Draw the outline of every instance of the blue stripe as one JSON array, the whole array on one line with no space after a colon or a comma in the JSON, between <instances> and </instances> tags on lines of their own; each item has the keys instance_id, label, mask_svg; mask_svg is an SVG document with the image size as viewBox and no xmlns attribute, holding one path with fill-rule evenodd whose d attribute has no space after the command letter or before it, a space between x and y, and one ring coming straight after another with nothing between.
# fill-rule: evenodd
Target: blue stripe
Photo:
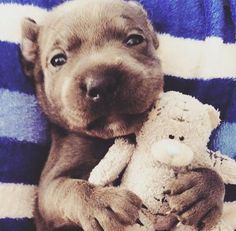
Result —
<instances>
[{"instance_id":1,"label":"blue stripe","mask_svg":"<svg viewBox=\"0 0 236 231\"><path fill-rule=\"evenodd\" d=\"M0 182L11 183L37 184L44 164L46 160L49 148L49 146L20 142L16 142L16 141L4 138L0 138Z\"/></svg>"},{"instance_id":2,"label":"blue stripe","mask_svg":"<svg viewBox=\"0 0 236 231\"><path fill-rule=\"evenodd\" d=\"M19 141L26 141L36 143L47 143L49 135L48 134L48 124L36 100L35 96L28 95L23 93L14 92L4 89L0 89L0 109L1 107L0 116L0 136L5 137L16 139Z\"/></svg>"},{"instance_id":3,"label":"blue stripe","mask_svg":"<svg viewBox=\"0 0 236 231\"><path fill-rule=\"evenodd\" d=\"M33 219L26 219L28 218L20 219L11 219L5 218L7 219L0 219L0 230L3 231L34 231L36 230L35 227Z\"/></svg>"},{"instance_id":4,"label":"blue stripe","mask_svg":"<svg viewBox=\"0 0 236 231\"><path fill-rule=\"evenodd\" d=\"M236 79L212 79L208 80L196 79L186 79L170 76L165 76L165 91L173 90L175 91L179 91L185 94L191 95L195 97L201 101L201 102L209 104L220 110L221 114L221 119L228 122L236 122Z\"/></svg>"},{"instance_id":5,"label":"blue stripe","mask_svg":"<svg viewBox=\"0 0 236 231\"><path fill-rule=\"evenodd\" d=\"M219 150L223 153L226 154L232 158L235 158L236 161L236 123L231 123L223 122L217 130L213 133L211 138L212 142L210 144L210 149L215 150Z\"/></svg>"},{"instance_id":6,"label":"blue stripe","mask_svg":"<svg viewBox=\"0 0 236 231\"><path fill-rule=\"evenodd\" d=\"M51 9L51 8L60 4L61 3L65 2L67 0L48 0L50 1L46 0L0 0L0 3L15 3L23 5L32 5L47 9Z\"/></svg>"},{"instance_id":7,"label":"blue stripe","mask_svg":"<svg viewBox=\"0 0 236 231\"><path fill-rule=\"evenodd\" d=\"M222 37L225 42L235 42L235 25L236 19L234 11L235 5L233 1L231 0L231 8L224 9L223 1L216 1L208 0L204 1L200 0L198 1L194 0L190 1L180 0L137 0L141 2L148 11L151 19L157 31L164 33L168 33L175 36L180 37L204 40L207 36L215 36ZM26 4L38 6L42 8L49 9L67 0L52 0L48 1L44 0L0 0L0 3L16 3L25 5Z\"/></svg>"},{"instance_id":8,"label":"blue stripe","mask_svg":"<svg viewBox=\"0 0 236 231\"><path fill-rule=\"evenodd\" d=\"M22 68L20 62L20 50L18 45L6 42L0 42L0 55L1 59L0 66L0 87L9 89L10 90L23 92L31 94L35 93L34 92L33 84L31 82L23 73Z\"/></svg>"},{"instance_id":9,"label":"blue stripe","mask_svg":"<svg viewBox=\"0 0 236 231\"><path fill-rule=\"evenodd\" d=\"M223 38L225 42L235 42L235 32L234 28L236 20L232 20L231 10L233 11L233 6L229 9L224 9L223 2L225 1L199 0L188 0L190 1L182 0L137 0L142 3L147 10L154 25L157 31L161 33L167 33L177 37L181 37L202 40L209 36L215 36Z\"/></svg>"},{"instance_id":10,"label":"blue stripe","mask_svg":"<svg viewBox=\"0 0 236 231\"><path fill-rule=\"evenodd\" d=\"M233 21L236 22L236 1L234 0L229 0L229 4L231 9L232 17ZM235 24L235 28L236 30L236 26Z\"/></svg>"}]
</instances>

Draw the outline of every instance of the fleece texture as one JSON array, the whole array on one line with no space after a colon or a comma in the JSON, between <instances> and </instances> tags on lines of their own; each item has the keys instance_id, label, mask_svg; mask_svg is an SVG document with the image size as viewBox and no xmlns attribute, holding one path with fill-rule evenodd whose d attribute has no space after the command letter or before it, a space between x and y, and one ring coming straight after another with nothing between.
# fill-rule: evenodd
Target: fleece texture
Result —
<instances>
[{"instance_id":1,"label":"fleece texture","mask_svg":"<svg viewBox=\"0 0 236 231\"><path fill-rule=\"evenodd\" d=\"M53 1L37 0L0 0L0 13L1 17L0 24L0 117L0 212L0 231L31 231L35 230L33 219L33 210L38 181L44 164L46 160L50 144L48 123L37 102L32 82L23 74L20 62L20 47L19 47L21 35L20 30L20 22L23 17L31 17L38 21L44 16L48 9L61 2L57 0Z\"/></svg>"},{"instance_id":2,"label":"fleece texture","mask_svg":"<svg viewBox=\"0 0 236 231\"><path fill-rule=\"evenodd\" d=\"M146 8L158 34L160 45L158 52L162 65L165 76L165 91L173 90L194 96L203 103L212 105L221 112L221 124L212 134L208 147L214 151L218 150L232 158L236 159L236 67L235 63L236 57L236 45L235 41L236 19L236 0L230 0L226 1L196 0L138 0ZM236 201L236 187L227 183L225 201Z\"/></svg>"},{"instance_id":3,"label":"fleece texture","mask_svg":"<svg viewBox=\"0 0 236 231\"><path fill-rule=\"evenodd\" d=\"M223 1L201 0L139 0L147 10L157 31L160 42L159 53L165 75L165 91L174 90L195 96L202 102L210 104L221 111L221 125L213 134L208 148L215 150L220 150L231 157L236 158L236 83L235 79L236 75L235 29L236 15L236 0L230 0L228 5L224 6ZM0 231L34 231L32 215L33 207L32 199L35 194L41 170L46 159L49 145L48 130L47 122L37 103L31 81L25 77L22 71L19 59L20 27L20 20L24 17L31 17L39 22L46 12L65 0L0 0L0 100L0 204L5 206L6 212L0 212ZM227 200L236 200L236 194L231 185L227 185ZM17 213L16 208L20 208Z\"/></svg>"},{"instance_id":4,"label":"fleece texture","mask_svg":"<svg viewBox=\"0 0 236 231\"><path fill-rule=\"evenodd\" d=\"M169 91L164 93L149 114L148 119L144 124L141 130L137 135L137 144L135 147L121 139L117 139L106 155L92 171L88 180L94 184L103 186L111 184L116 179L120 176L121 172L124 171L120 186L133 192L140 197L147 208L154 214L165 213L170 210L164 194L165 188L175 177L175 171L185 171L186 166L193 168L202 167L207 167L213 169L221 176L224 183L230 183L236 185L236 161L221 153L208 150L206 146L212 131L220 124L219 113L214 107L202 103L194 97L174 91ZM224 207L226 206L228 211L224 210L218 225L210 231L232 231L236 229L235 222L235 216L236 210L234 202L225 202ZM128 231L144 231L144 227L146 231L156 231L152 223L148 216L140 212L140 219L143 226L138 228L136 225L124 230ZM181 224L174 229L176 231L195 231L195 228Z\"/></svg>"}]
</instances>

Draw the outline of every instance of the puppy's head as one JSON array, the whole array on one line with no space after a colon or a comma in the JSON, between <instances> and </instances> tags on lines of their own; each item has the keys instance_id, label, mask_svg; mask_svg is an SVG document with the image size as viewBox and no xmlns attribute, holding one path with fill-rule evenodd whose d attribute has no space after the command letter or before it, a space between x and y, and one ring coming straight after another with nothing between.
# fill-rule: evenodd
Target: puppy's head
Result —
<instances>
[{"instance_id":1,"label":"puppy's head","mask_svg":"<svg viewBox=\"0 0 236 231\"><path fill-rule=\"evenodd\" d=\"M162 89L163 81L159 61L155 54L158 44L155 34L144 10L137 3L120 0L80 0L68 2L56 8L47 15L43 23L39 25L31 19L24 19L22 25L22 52L23 62L26 73L34 78L38 98L45 112L52 121L69 130L103 138L126 135L134 132L139 128L145 118L147 113Z\"/></svg>"}]
</instances>

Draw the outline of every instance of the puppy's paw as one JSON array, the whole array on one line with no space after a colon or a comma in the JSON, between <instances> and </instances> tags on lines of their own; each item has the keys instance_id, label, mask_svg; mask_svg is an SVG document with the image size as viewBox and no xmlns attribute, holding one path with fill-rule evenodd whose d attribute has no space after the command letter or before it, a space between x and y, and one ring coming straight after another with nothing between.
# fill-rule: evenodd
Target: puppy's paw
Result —
<instances>
[{"instance_id":1,"label":"puppy's paw","mask_svg":"<svg viewBox=\"0 0 236 231\"><path fill-rule=\"evenodd\" d=\"M171 230L178 222L178 220L175 215L171 214L166 215L162 214L153 214L151 213L147 210L142 209L141 219L143 214L146 220L147 218L153 225L153 227L155 230L156 231Z\"/></svg>"},{"instance_id":2,"label":"puppy's paw","mask_svg":"<svg viewBox=\"0 0 236 231\"><path fill-rule=\"evenodd\" d=\"M112 231L114 230L119 231L123 231L125 226L134 224L138 218L140 209L142 204L141 200L134 194L128 191L119 188L109 187L101 188L103 187L96 187L90 198L90 208L86 211L90 211L90 215L85 218L86 222L81 222L83 227L85 231L98 231L102 230L107 231Z\"/></svg>"},{"instance_id":3,"label":"puppy's paw","mask_svg":"<svg viewBox=\"0 0 236 231\"><path fill-rule=\"evenodd\" d=\"M203 168L199 168L187 173L181 174L178 175L176 180L174 180L167 191L169 192L168 200L171 210L179 219L183 224L189 225L193 225L197 227L201 230L208 230L217 224L222 212L224 192L224 185L222 179L212 170Z\"/></svg>"},{"instance_id":4,"label":"puppy's paw","mask_svg":"<svg viewBox=\"0 0 236 231\"><path fill-rule=\"evenodd\" d=\"M170 214L165 216L159 215L157 215L155 221L155 231L171 230L178 222L177 217L172 214Z\"/></svg>"}]
</instances>

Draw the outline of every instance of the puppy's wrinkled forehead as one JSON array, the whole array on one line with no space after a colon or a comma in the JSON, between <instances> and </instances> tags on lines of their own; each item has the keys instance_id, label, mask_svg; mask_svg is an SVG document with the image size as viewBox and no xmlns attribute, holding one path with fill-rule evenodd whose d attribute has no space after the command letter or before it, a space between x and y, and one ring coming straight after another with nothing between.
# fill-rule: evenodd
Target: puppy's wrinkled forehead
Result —
<instances>
[{"instance_id":1,"label":"puppy's wrinkled forehead","mask_svg":"<svg viewBox=\"0 0 236 231\"><path fill-rule=\"evenodd\" d=\"M92 44L95 46L101 46L101 43L105 43L109 41L120 39L132 31L135 31L146 34L147 30L147 25L145 13L132 2L127 2L120 0L76 0L60 6L50 13L43 24L44 25L41 31L41 42L44 44L48 44L48 48L55 46L62 45L68 49L72 49L82 43Z\"/></svg>"}]
</instances>

